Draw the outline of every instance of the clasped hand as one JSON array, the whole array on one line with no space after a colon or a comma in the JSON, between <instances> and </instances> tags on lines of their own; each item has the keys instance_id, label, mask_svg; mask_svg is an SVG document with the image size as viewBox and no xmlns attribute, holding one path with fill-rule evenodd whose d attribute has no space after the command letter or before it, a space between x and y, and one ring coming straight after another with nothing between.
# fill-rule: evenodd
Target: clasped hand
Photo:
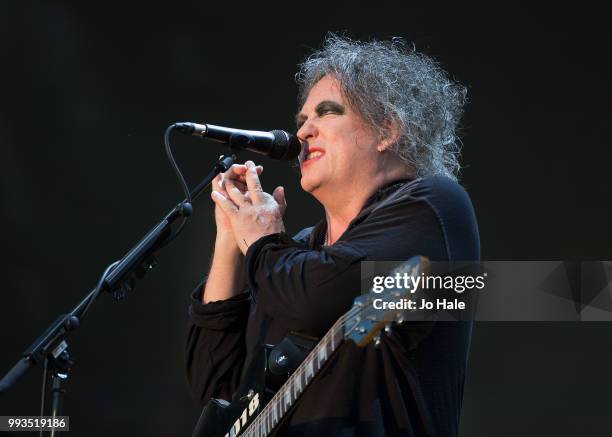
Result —
<instances>
[{"instance_id":1,"label":"clasped hand","mask_svg":"<svg viewBox=\"0 0 612 437\"><path fill-rule=\"evenodd\" d=\"M234 165L226 172L216 177L213 183L213 189L211 196L216 206L217 232L228 232L230 228L236 243L242 253L245 254L249 246L263 236L280 232L284 230L282 218L286 208L286 202L283 187L277 187L271 195L263 191L258 175L264 169L260 166L256 166L252 161L248 161L243 165Z\"/></svg>"}]
</instances>

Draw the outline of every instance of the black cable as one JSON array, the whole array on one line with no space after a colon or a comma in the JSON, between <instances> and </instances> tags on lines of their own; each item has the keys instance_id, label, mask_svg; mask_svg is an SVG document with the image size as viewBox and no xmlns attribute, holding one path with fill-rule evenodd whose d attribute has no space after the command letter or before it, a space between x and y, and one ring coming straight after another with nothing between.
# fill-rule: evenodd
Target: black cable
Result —
<instances>
[{"instance_id":1,"label":"black cable","mask_svg":"<svg viewBox=\"0 0 612 437\"><path fill-rule=\"evenodd\" d=\"M184 193L186 201L190 204L192 203L191 193L186 181L177 164L172 153L169 139L171 131L177 126L173 124L166 129L164 136L165 150L171 165L178 178ZM110 272L122 261L118 260L109 265L102 274L94 290L82 311L77 315L77 308L69 315L81 320L83 319L93 303L104 289L104 283ZM44 416L48 368L48 359L45 359L44 363L43 378L41 390L41 405L40 416ZM171 235L166 238L161 247L165 246L175 238L182 231L187 220L187 215L183 215L183 219L176 230ZM44 431L40 430L40 436L42 437Z\"/></svg>"},{"instance_id":2,"label":"black cable","mask_svg":"<svg viewBox=\"0 0 612 437\"><path fill-rule=\"evenodd\" d=\"M177 126L176 124L172 124L165 130L164 139L165 150L169 161L178 179L185 196L186 201L190 204L192 204L192 199L189 187L182 173L179 168L173 155L170 143L170 134ZM161 248L165 246L175 239L182 231L187 221L187 217L183 215L183 219L180 223L175 231L164 240L160 247Z\"/></svg>"},{"instance_id":3,"label":"black cable","mask_svg":"<svg viewBox=\"0 0 612 437\"><path fill-rule=\"evenodd\" d=\"M172 130L176 128L176 124L171 124L166 130L164 136L165 150L171 165L175 172L178 178L188 203L192 204L191 194L188 185L179 168L173 156L170 144L169 137ZM118 260L108 266L100 278L93 294L80 314L71 313L71 315L81 319L85 316L92 304L104 289L104 282L109 273L122 261ZM166 238L162 246L163 247L175 238L182 230L187 220L185 216L179 225L176 231Z\"/></svg>"},{"instance_id":4,"label":"black cable","mask_svg":"<svg viewBox=\"0 0 612 437\"><path fill-rule=\"evenodd\" d=\"M188 185L179 168L173 156L171 148L169 139L171 131L176 128L176 124L171 124L166 130L164 136L165 150L171 165L176 174L178 178L185 195L187 202L192 203L191 194Z\"/></svg>"},{"instance_id":5,"label":"black cable","mask_svg":"<svg viewBox=\"0 0 612 437\"><path fill-rule=\"evenodd\" d=\"M172 124L165 130L164 138L165 150L171 165L178 178L188 203L192 203L191 193L185 179L180 170L172 153L170 142L170 134L175 127L176 129L176 124ZM93 294L80 314L71 313L71 316L75 316L78 318L83 318L88 311L92 304L104 289L104 281L113 268L121 262L118 260L108 266L100 278ZM175 232L174 232L164 240L162 247L166 245L174 239L182 230L187 221L187 217L184 217L182 221Z\"/></svg>"},{"instance_id":6,"label":"black cable","mask_svg":"<svg viewBox=\"0 0 612 437\"><path fill-rule=\"evenodd\" d=\"M180 223L175 231L171 234L159 245L158 249L160 249L164 247L174 240L180 233L183 229L187 221L187 217L183 217L183 219Z\"/></svg>"},{"instance_id":7,"label":"black cable","mask_svg":"<svg viewBox=\"0 0 612 437\"><path fill-rule=\"evenodd\" d=\"M74 312L70 315L76 317L80 319L84 318L85 315L93 303L103 290L104 288L104 282L114 267L121 262L118 260L108 266L104 272L101 276L97 284L94 292L84 308L80 314L75 314Z\"/></svg>"}]
</instances>

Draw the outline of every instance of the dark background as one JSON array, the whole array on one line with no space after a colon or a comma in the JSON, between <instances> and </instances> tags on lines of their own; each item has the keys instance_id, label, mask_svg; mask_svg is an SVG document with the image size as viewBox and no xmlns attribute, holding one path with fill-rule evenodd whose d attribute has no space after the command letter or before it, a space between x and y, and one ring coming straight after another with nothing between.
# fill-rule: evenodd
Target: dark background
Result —
<instances>
[{"instance_id":1,"label":"dark background","mask_svg":"<svg viewBox=\"0 0 612 437\"><path fill-rule=\"evenodd\" d=\"M59 314L72 308L94 285L105 266L122 255L182 197L163 150L162 133L171 122L189 120L259 130L293 129L296 88L293 78L297 65L312 48L319 47L327 30L345 31L358 38L403 36L418 49L436 57L456 79L470 88L463 125L464 152L462 182L473 199L480 226L483 260L555 260L612 259L609 219L609 86L607 14L582 2L564 10L561 6L471 5L455 1L455 5L375 2L292 3L286 8L199 2L140 7L93 2L80 6L51 2L5 2L0 15L0 153L2 253L0 307L0 374L8 370L31 341ZM195 202L195 214L182 235L159 255L159 265L124 302L116 302L107 294L98 300L80 329L69 339L76 364L67 387L65 413L71 416L72 435L188 436L200 410L190 399L183 367L183 347L189 293L207 269L214 232L211 203L207 194ZM604 323L482 323L475 326L462 422L463 436L609 436L612 432L612 377L612 325ZM294 232L318 220L323 210L299 188L298 173L288 165L245 153L264 165L264 189L284 184L288 196L287 229ZM175 152L191 184L203 177L223 147L176 136ZM38 415L41 368L34 368L0 402L0 415Z\"/></svg>"}]
</instances>

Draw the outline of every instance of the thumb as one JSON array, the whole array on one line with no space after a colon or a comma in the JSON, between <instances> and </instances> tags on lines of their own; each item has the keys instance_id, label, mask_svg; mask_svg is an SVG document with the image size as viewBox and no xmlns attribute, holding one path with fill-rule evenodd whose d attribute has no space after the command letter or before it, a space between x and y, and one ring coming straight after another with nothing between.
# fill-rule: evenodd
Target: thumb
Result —
<instances>
[{"instance_id":1,"label":"thumb","mask_svg":"<svg viewBox=\"0 0 612 437\"><path fill-rule=\"evenodd\" d=\"M284 189L281 185L273 191L272 195L273 197L280 207L281 215L283 215L285 211L287 206Z\"/></svg>"}]
</instances>

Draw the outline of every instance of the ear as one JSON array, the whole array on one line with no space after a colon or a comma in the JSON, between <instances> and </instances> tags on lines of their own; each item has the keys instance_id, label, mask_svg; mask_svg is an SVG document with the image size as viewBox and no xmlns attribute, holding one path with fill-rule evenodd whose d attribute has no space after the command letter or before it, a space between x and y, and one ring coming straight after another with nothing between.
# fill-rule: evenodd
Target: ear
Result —
<instances>
[{"instance_id":1,"label":"ear","mask_svg":"<svg viewBox=\"0 0 612 437\"><path fill-rule=\"evenodd\" d=\"M380 139L377 149L380 152L384 152L392 146L398 141L401 132L400 125L397 119L393 119L386 122L385 125L386 135Z\"/></svg>"}]
</instances>

